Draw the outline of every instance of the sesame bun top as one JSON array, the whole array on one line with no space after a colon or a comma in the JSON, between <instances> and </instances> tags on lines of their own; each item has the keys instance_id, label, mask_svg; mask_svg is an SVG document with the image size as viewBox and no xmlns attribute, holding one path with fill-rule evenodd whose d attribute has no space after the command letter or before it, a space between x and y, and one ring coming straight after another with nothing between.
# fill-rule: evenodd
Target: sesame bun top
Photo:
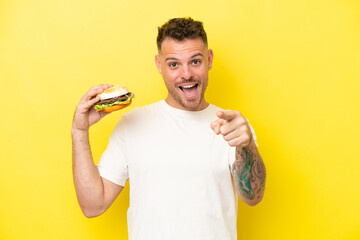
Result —
<instances>
[{"instance_id":1,"label":"sesame bun top","mask_svg":"<svg viewBox=\"0 0 360 240\"><path fill-rule=\"evenodd\" d=\"M114 86L105 90L101 93L96 96L98 96L103 100L110 99L119 96L121 96L128 93L129 92L126 86L121 85L118 85Z\"/></svg>"}]
</instances>

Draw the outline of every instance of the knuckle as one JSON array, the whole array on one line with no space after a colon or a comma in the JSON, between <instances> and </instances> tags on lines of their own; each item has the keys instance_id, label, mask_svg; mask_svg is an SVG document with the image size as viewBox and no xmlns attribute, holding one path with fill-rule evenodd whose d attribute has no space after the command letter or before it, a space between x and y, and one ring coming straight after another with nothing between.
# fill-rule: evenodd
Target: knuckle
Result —
<instances>
[{"instance_id":1,"label":"knuckle","mask_svg":"<svg viewBox=\"0 0 360 240\"><path fill-rule=\"evenodd\" d=\"M236 125L238 129L242 130L244 124L243 123L241 120L242 119L237 118L235 122Z\"/></svg>"},{"instance_id":2,"label":"knuckle","mask_svg":"<svg viewBox=\"0 0 360 240\"><path fill-rule=\"evenodd\" d=\"M81 111L85 109L86 107L87 106L83 103L79 103L76 108L77 111Z\"/></svg>"},{"instance_id":3,"label":"knuckle","mask_svg":"<svg viewBox=\"0 0 360 240\"><path fill-rule=\"evenodd\" d=\"M95 86L93 87L88 91L88 95L93 95L93 94L98 92L100 89L100 87L99 86Z\"/></svg>"},{"instance_id":4,"label":"knuckle","mask_svg":"<svg viewBox=\"0 0 360 240\"><path fill-rule=\"evenodd\" d=\"M225 134L225 131L224 126L221 126L220 129L219 129L221 134Z\"/></svg>"},{"instance_id":5,"label":"knuckle","mask_svg":"<svg viewBox=\"0 0 360 240\"><path fill-rule=\"evenodd\" d=\"M228 145L232 147L233 147L237 146L236 141L232 140L233 141L228 141Z\"/></svg>"},{"instance_id":6,"label":"knuckle","mask_svg":"<svg viewBox=\"0 0 360 240\"><path fill-rule=\"evenodd\" d=\"M246 133L247 135L248 133L248 129L246 124L242 124L240 128L242 132Z\"/></svg>"},{"instance_id":7,"label":"knuckle","mask_svg":"<svg viewBox=\"0 0 360 240\"><path fill-rule=\"evenodd\" d=\"M79 111L81 108L81 103L79 103L76 107L76 111Z\"/></svg>"},{"instance_id":8,"label":"knuckle","mask_svg":"<svg viewBox=\"0 0 360 240\"><path fill-rule=\"evenodd\" d=\"M250 136L248 135L247 134L244 138L244 142L247 143L249 143L250 139Z\"/></svg>"},{"instance_id":9,"label":"knuckle","mask_svg":"<svg viewBox=\"0 0 360 240\"><path fill-rule=\"evenodd\" d=\"M244 118L239 116L238 120L241 125L245 125L246 123L245 119Z\"/></svg>"},{"instance_id":10,"label":"knuckle","mask_svg":"<svg viewBox=\"0 0 360 240\"><path fill-rule=\"evenodd\" d=\"M86 94L90 94L92 92L96 91L97 88L95 87L93 87L89 89Z\"/></svg>"}]
</instances>

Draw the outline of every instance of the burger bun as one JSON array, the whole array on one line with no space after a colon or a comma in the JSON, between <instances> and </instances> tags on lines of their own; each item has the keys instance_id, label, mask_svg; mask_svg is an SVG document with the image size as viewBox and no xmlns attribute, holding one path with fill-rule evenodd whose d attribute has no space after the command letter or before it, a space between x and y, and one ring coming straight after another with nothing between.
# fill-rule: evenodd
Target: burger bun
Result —
<instances>
[{"instance_id":1,"label":"burger bun","mask_svg":"<svg viewBox=\"0 0 360 240\"><path fill-rule=\"evenodd\" d=\"M118 85L114 86L104 90L103 92L95 96L99 96L100 98L100 100L104 100L112 98L123 95L127 94L129 92L127 87L122 85Z\"/></svg>"}]
</instances>

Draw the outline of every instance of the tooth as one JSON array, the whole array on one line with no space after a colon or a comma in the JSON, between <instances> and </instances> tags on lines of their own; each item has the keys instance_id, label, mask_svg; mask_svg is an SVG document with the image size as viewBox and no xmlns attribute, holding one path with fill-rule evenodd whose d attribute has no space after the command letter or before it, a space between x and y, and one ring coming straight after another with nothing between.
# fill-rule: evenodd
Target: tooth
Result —
<instances>
[{"instance_id":1,"label":"tooth","mask_svg":"<svg viewBox=\"0 0 360 240\"><path fill-rule=\"evenodd\" d=\"M197 84L192 84L194 85L189 85L181 86L184 88L191 88L195 86Z\"/></svg>"}]
</instances>

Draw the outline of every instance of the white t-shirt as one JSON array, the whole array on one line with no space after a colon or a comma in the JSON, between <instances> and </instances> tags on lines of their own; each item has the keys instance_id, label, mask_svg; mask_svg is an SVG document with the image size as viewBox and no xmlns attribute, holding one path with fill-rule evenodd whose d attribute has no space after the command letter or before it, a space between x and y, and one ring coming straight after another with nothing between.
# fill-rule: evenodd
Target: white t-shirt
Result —
<instances>
[{"instance_id":1,"label":"white t-shirt","mask_svg":"<svg viewBox=\"0 0 360 240\"><path fill-rule=\"evenodd\" d=\"M163 100L137 109L123 115L119 121L110 137L108 146L101 158L97 167L102 177L119 185L124 186L128 178L130 186L130 205L127 213L129 240L232 240L237 239L236 221L237 217L237 195L234 189L230 172L231 166L235 159L235 148L230 147L221 135L216 135L210 127L210 123L217 119L216 112L222 109L210 104L206 109L199 111L186 111L173 108Z\"/></svg>"}]
</instances>

